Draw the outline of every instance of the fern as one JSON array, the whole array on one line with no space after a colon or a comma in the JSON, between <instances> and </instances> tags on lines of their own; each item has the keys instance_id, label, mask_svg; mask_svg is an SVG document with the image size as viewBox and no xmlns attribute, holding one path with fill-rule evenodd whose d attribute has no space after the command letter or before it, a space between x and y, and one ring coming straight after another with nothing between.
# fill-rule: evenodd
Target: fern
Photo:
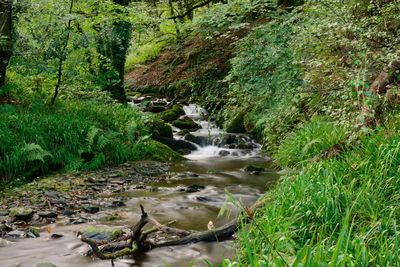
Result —
<instances>
[{"instance_id":1,"label":"fern","mask_svg":"<svg viewBox=\"0 0 400 267\"><path fill-rule=\"evenodd\" d=\"M34 143L30 143L32 144L25 144L21 149L22 154L22 158L27 162L40 161L43 163L44 163L46 157L53 157L52 154L45 150L39 145Z\"/></svg>"}]
</instances>

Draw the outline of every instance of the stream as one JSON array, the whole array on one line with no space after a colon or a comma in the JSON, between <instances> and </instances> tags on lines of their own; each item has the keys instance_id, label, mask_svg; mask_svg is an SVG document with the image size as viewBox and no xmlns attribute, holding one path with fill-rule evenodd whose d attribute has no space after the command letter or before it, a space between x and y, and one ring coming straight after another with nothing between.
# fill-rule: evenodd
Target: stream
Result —
<instances>
[{"instance_id":1,"label":"stream","mask_svg":"<svg viewBox=\"0 0 400 267\"><path fill-rule=\"evenodd\" d=\"M114 213L122 214L121 218L111 221L96 220L77 225L70 224L66 218L61 218L51 225L58 233L63 234L62 238L50 240L42 226L43 232L40 237L34 239L30 238L20 239L5 247L0 247L0 266L7 266L32 267L38 263L49 262L59 267L80 267L111 266L110 262L81 256L87 247L75 236L79 230L88 225L105 225L121 227L132 225L140 218L139 204L143 205L148 213L159 221L163 223L173 220L177 221L174 227L192 230L207 230L207 226L210 220L217 227L222 226L237 215L237 211L232 210L231 214L218 217L219 210L226 201L226 190L249 206L255 202L260 195L271 187L279 176L272 168L267 157L263 156L260 151L261 147L247 136L230 134L228 138L240 140L250 145L244 148L239 148L230 142L220 142L227 135L212 122L207 120L205 110L193 104L184 106L185 115L201 125L201 129L191 132L196 137L202 141L195 145L197 149L184 156L189 160L172 165L168 175L168 179L149 181L143 188L137 187L133 190L128 189L115 194L126 199L124 206L113 208ZM115 266L171 266L175 267L186 266L207 266L206 260L216 264L225 258L232 258L234 251L231 241L222 242L200 243L178 247L171 247L155 249L138 258L126 258L115 261ZM183 139L178 133L180 129L173 127L174 137L177 141ZM246 171L246 166L262 167L262 171Z\"/></svg>"}]
</instances>

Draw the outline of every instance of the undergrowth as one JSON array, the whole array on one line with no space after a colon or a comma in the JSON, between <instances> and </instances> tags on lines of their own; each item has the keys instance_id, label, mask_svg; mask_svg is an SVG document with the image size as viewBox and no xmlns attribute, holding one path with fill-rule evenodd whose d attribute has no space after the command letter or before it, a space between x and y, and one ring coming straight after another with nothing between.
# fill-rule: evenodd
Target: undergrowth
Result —
<instances>
[{"instance_id":1,"label":"undergrowth","mask_svg":"<svg viewBox=\"0 0 400 267\"><path fill-rule=\"evenodd\" d=\"M176 154L150 139L150 134L145 124L147 119L138 111L130 107L118 104L106 104L72 101L65 101L51 109L40 101L36 101L28 106L20 105L16 106L6 105L0 106L0 176L4 183L12 178L23 177L29 178L46 173L52 170L58 170L75 171L83 169L95 169L106 164L119 164L129 160L159 159L163 160L176 159Z\"/></svg>"}]
</instances>

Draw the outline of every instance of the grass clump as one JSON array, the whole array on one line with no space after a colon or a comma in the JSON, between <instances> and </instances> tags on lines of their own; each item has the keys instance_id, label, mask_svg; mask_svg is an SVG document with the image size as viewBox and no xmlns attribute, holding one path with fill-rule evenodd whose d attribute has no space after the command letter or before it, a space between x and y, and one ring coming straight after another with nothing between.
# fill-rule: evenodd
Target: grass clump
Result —
<instances>
[{"instance_id":1,"label":"grass clump","mask_svg":"<svg viewBox=\"0 0 400 267\"><path fill-rule=\"evenodd\" d=\"M315 116L309 121L298 126L298 130L291 133L282 143L278 148L278 152L273 157L278 161L280 166L284 167L288 167L303 163L303 162L316 156L336 144L340 143L345 137L345 131L339 126L325 117Z\"/></svg>"}]
</instances>

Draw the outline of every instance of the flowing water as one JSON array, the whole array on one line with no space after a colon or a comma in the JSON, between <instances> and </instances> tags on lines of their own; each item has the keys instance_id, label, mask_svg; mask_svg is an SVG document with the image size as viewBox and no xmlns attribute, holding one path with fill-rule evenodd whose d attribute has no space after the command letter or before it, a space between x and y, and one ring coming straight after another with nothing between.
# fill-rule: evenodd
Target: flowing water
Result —
<instances>
[{"instance_id":1,"label":"flowing water","mask_svg":"<svg viewBox=\"0 0 400 267\"><path fill-rule=\"evenodd\" d=\"M277 180L277 175L273 170L269 170L268 159L260 155L260 146L247 137L241 136L250 146L243 149L233 148L220 142L222 131L211 122L204 119L206 114L204 110L195 105L189 105L184 108L187 115L203 127L192 134L205 140L202 145L197 145L198 149L187 156L188 161L176 164L172 166L170 179L150 184L152 190L144 189L123 192L123 196L127 198L126 206L118 208L119 212L124 215L122 219L111 222L102 222L90 223L96 225L103 224L121 226L133 225L140 217L138 208L139 204L143 204L147 212L161 222L177 220L175 227L191 230L206 230L208 222L212 220L216 227L223 225L237 215L234 210L230 215L230 219L226 216L218 217L219 210L226 200L226 189L246 205L250 205ZM76 233L86 225L70 225L61 219L54 228L65 237L55 240L48 240L47 235L43 234L37 239L23 239L9 246L0 249L0 266L33 266L40 262L51 262L59 267L88 266L111 266L110 261L103 261L82 256L85 246L76 238ZM217 263L226 258L232 257L234 252L231 241L224 242L200 243L178 247L162 248L153 250L147 253L140 258L131 259L127 258L115 261L115 266L207 266L205 260ZM267 170L257 174L248 173L243 170L246 165L261 166ZM191 185L205 186L199 192L181 192ZM175 134L176 139L182 138ZM174 129L175 133L180 129Z\"/></svg>"}]
</instances>

